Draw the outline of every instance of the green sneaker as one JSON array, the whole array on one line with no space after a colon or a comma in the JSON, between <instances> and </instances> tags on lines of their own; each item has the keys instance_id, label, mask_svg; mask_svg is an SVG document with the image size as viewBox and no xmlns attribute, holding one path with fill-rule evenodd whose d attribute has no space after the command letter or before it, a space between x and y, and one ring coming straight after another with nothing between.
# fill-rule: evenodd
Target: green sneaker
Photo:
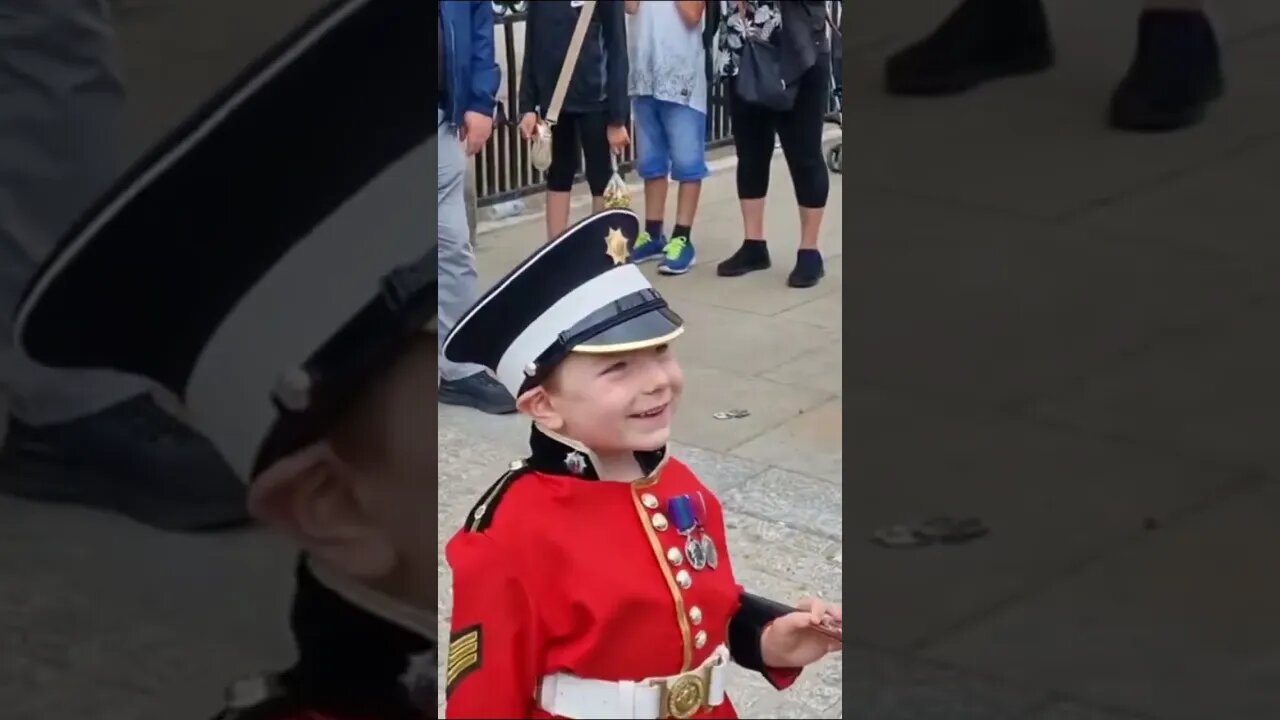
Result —
<instances>
[{"instance_id":1,"label":"green sneaker","mask_svg":"<svg viewBox=\"0 0 1280 720\"><path fill-rule=\"evenodd\" d=\"M665 238L661 236L655 239L646 231L642 231L637 237L631 249L631 260L638 264L663 257L664 247L667 243Z\"/></svg>"},{"instance_id":2,"label":"green sneaker","mask_svg":"<svg viewBox=\"0 0 1280 720\"><path fill-rule=\"evenodd\" d=\"M696 252L690 241L684 237L674 237L666 245L663 250L664 258L658 267L660 273L666 275L678 275L686 273L693 267L696 261Z\"/></svg>"}]
</instances>

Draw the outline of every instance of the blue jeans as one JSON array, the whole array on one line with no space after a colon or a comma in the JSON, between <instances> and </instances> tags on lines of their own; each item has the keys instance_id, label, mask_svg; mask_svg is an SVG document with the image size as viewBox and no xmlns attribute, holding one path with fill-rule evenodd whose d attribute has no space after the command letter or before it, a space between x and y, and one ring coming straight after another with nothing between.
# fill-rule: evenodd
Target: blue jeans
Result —
<instances>
[{"instance_id":1,"label":"blue jeans","mask_svg":"<svg viewBox=\"0 0 1280 720\"><path fill-rule=\"evenodd\" d=\"M636 136L636 171L643 180L650 180L669 177L676 182L694 182L703 180L709 173L706 161L706 115L685 105L659 100L649 96L633 97L633 112Z\"/></svg>"}]
</instances>

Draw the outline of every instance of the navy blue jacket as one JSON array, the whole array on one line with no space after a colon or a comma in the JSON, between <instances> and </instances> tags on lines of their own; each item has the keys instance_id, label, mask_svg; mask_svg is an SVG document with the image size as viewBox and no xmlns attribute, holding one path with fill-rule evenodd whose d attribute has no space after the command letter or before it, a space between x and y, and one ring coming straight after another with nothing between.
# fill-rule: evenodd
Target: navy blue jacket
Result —
<instances>
[{"instance_id":1,"label":"navy blue jacket","mask_svg":"<svg viewBox=\"0 0 1280 720\"><path fill-rule=\"evenodd\" d=\"M446 67L446 120L454 125L461 125L466 112L476 112L489 116L494 115L501 74L495 59L493 13L491 3L486 0L444 0L440 4Z\"/></svg>"},{"instance_id":2,"label":"navy blue jacket","mask_svg":"<svg viewBox=\"0 0 1280 720\"><path fill-rule=\"evenodd\" d=\"M565 96L562 113L605 112L609 125L627 125L630 114L630 99L627 87L629 65L624 1L620 0L601 0L597 5L587 31L575 69ZM566 61L569 45L580 14L580 5L568 0L534 0L528 7L522 75L519 93L519 114L535 112L546 116L554 90Z\"/></svg>"}]
</instances>

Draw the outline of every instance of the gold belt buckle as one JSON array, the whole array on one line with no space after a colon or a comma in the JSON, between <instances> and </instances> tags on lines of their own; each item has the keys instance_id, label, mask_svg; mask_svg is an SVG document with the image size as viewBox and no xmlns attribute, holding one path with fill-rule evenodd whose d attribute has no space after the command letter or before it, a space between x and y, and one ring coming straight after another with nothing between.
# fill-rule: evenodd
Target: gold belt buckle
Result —
<instances>
[{"instance_id":1,"label":"gold belt buckle","mask_svg":"<svg viewBox=\"0 0 1280 720\"><path fill-rule=\"evenodd\" d=\"M660 708L666 711L664 717L686 720L705 708L709 699L710 681L712 664L698 670L681 675L672 680L663 680L654 682L660 689Z\"/></svg>"}]
</instances>

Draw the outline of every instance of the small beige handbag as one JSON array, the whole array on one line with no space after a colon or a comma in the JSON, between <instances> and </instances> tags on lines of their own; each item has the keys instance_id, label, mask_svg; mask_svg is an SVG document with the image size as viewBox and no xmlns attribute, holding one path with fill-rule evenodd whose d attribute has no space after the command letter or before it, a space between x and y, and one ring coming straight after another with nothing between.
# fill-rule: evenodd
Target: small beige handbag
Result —
<instances>
[{"instance_id":1,"label":"small beige handbag","mask_svg":"<svg viewBox=\"0 0 1280 720\"><path fill-rule=\"evenodd\" d=\"M537 123L531 143L530 159L534 167L540 172L545 172L550 168L552 160L552 136L551 129L557 121L566 94L579 58L587 30L593 15L597 0L584 0L576 26L570 43L565 61L545 117Z\"/></svg>"}]
</instances>

